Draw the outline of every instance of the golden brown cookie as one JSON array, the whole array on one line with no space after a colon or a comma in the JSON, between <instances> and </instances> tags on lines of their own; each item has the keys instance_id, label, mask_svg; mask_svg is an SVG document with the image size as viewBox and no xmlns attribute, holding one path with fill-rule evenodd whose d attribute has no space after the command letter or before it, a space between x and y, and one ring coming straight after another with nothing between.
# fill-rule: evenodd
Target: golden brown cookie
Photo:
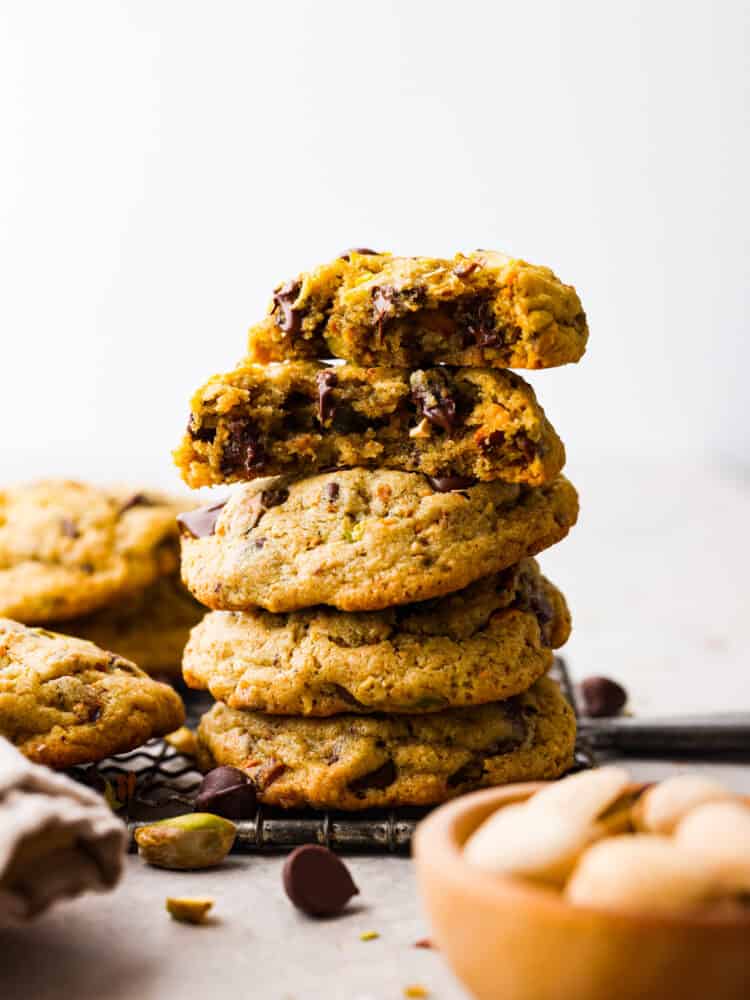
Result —
<instances>
[{"instance_id":1,"label":"golden brown cookie","mask_svg":"<svg viewBox=\"0 0 750 1000\"><path fill-rule=\"evenodd\" d=\"M547 368L580 360L589 337L585 315L574 287L563 284L549 268L537 266L496 252L480 250L448 260L428 257L401 257L361 250L349 252L276 288L267 319L251 329L249 336L249 360L263 362L303 358L341 358L357 364L414 367L437 364L484 367Z\"/></svg>"},{"instance_id":2,"label":"golden brown cookie","mask_svg":"<svg viewBox=\"0 0 750 1000\"><path fill-rule=\"evenodd\" d=\"M0 490L0 615L31 623L58 622L94 611L124 595L139 591L161 576L174 572L180 565L175 516L186 504L158 494L104 489L74 481L51 480Z\"/></svg>"},{"instance_id":3,"label":"golden brown cookie","mask_svg":"<svg viewBox=\"0 0 750 1000\"><path fill-rule=\"evenodd\" d=\"M324 474L287 484L279 480L259 481L240 487L224 505L216 504L182 517L182 578L198 600L215 610L245 610L257 606L273 611L291 611L324 603L348 611L374 610L437 597L462 588L538 552L562 539L577 519L577 494L562 475L546 486L528 488L496 481L450 490L451 482L433 483L420 474L385 470L350 469Z\"/></svg>"},{"instance_id":4,"label":"golden brown cookie","mask_svg":"<svg viewBox=\"0 0 750 1000\"><path fill-rule=\"evenodd\" d=\"M60 625L67 634L86 639L135 663L149 674L180 677L182 653L191 630L201 619L206 610L189 594L177 574L163 577L143 590L124 596L114 604L81 618L72 619Z\"/></svg>"},{"instance_id":5,"label":"golden brown cookie","mask_svg":"<svg viewBox=\"0 0 750 1000\"><path fill-rule=\"evenodd\" d=\"M340 715L325 719L276 716L231 709L219 702L203 717L198 731L205 766L231 765L245 770L253 779L261 802L290 808L304 806L352 810L389 806L426 805L442 802L474 788L558 777L572 765L576 726L573 712L554 682L542 677L528 692L507 701L429 714L392 716Z\"/></svg>"},{"instance_id":6,"label":"golden brown cookie","mask_svg":"<svg viewBox=\"0 0 750 1000\"><path fill-rule=\"evenodd\" d=\"M429 712L502 700L524 691L552 666L552 649L567 641L571 619L562 593L541 575L535 560L527 560L499 574L479 580L466 589L440 599L373 612L345 613L324 606L288 614L273 614L260 610L245 612L212 612L194 629L184 654L183 674L190 687L208 688L214 697L235 708L289 715L325 716L346 712Z\"/></svg>"},{"instance_id":7,"label":"golden brown cookie","mask_svg":"<svg viewBox=\"0 0 750 1000\"><path fill-rule=\"evenodd\" d=\"M186 482L193 487L247 480L273 475L306 476L331 467L382 467L422 473L435 477L457 476L539 485L551 480L561 471L565 457L563 445L537 401L533 389L514 372L468 368L437 368L411 371L398 368L363 368L351 365L327 366L312 361L263 366L246 364L227 374L214 376L193 397L188 428L174 458Z\"/></svg>"},{"instance_id":8,"label":"golden brown cookie","mask_svg":"<svg viewBox=\"0 0 750 1000\"><path fill-rule=\"evenodd\" d=\"M180 698L169 685L156 682L132 663L85 641L37 628L30 628L7 619L0 619L0 733L32 760L57 768L97 761L109 756L136 748L151 738L176 730L184 720L184 709Z\"/></svg>"}]
</instances>

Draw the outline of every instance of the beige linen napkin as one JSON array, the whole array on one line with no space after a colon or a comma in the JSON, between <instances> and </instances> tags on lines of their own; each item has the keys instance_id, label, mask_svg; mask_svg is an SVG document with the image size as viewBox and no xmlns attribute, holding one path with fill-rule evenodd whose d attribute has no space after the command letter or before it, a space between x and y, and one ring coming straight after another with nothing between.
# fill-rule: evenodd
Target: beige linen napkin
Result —
<instances>
[{"instance_id":1,"label":"beige linen napkin","mask_svg":"<svg viewBox=\"0 0 750 1000\"><path fill-rule=\"evenodd\" d=\"M74 896L86 890L103 891L112 888L120 878L127 841L126 828L113 814L100 796L66 777L29 761L8 742L0 737L0 928L28 921L59 899Z\"/></svg>"}]
</instances>

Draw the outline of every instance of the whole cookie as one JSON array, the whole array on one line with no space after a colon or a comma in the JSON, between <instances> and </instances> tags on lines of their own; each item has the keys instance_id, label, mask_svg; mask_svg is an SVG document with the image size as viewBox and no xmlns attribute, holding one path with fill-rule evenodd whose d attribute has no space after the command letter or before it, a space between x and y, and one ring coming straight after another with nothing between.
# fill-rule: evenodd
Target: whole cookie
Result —
<instances>
[{"instance_id":1,"label":"whole cookie","mask_svg":"<svg viewBox=\"0 0 750 1000\"><path fill-rule=\"evenodd\" d=\"M588 339L586 317L574 287L563 284L550 269L490 251L479 250L467 255L459 254L451 260L427 257L401 257L367 251L351 251L276 288L268 318L249 331L249 359L262 362L299 358L342 358L361 365L394 365L411 368L434 364L486 367L546 368L580 360Z\"/></svg>"},{"instance_id":2,"label":"whole cookie","mask_svg":"<svg viewBox=\"0 0 750 1000\"><path fill-rule=\"evenodd\" d=\"M133 662L148 673L179 676L182 656L190 631L201 619L206 610L190 595L177 574L172 574L161 578L143 590L123 596L115 603L87 616L69 620L60 626L68 634L88 640Z\"/></svg>"},{"instance_id":3,"label":"whole cookie","mask_svg":"<svg viewBox=\"0 0 750 1000\"><path fill-rule=\"evenodd\" d=\"M524 694L506 701L430 714L394 716L340 715L325 719L276 716L231 709L218 702L202 720L198 731L204 764L230 764L246 771L254 781L261 802L291 808L305 806L351 810L439 803L475 788L514 782L556 778L571 766L575 739L575 716L555 683L544 677Z\"/></svg>"},{"instance_id":4,"label":"whole cookie","mask_svg":"<svg viewBox=\"0 0 750 1000\"><path fill-rule=\"evenodd\" d=\"M411 371L398 368L365 368L349 365L335 367L309 362L292 362L281 365L244 365L229 374L213 376L193 397L188 428L174 458L185 481L194 487L281 474L300 478L332 467L378 467L420 472L434 477L459 476L541 485L560 473L565 457L563 445L537 401L533 389L515 373L497 370L445 367Z\"/></svg>"},{"instance_id":5,"label":"whole cookie","mask_svg":"<svg viewBox=\"0 0 750 1000\"><path fill-rule=\"evenodd\" d=\"M175 517L184 504L156 494L107 490L78 482L56 480L44 481L0 491L0 615L31 623L61 621L94 611L122 596L142 589L164 574L173 573L180 565Z\"/></svg>"},{"instance_id":6,"label":"whole cookie","mask_svg":"<svg viewBox=\"0 0 750 1000\"><path fill-rule=\"evenodd\" d=\"M527 488L496 481L450 490L454 482L432 482L420 474L383 470L351 469L319 475L289 484L279 480L261 481L241 487L226 503L182 517L182 570L185 583L200 602L216 610L244 610L257 606L273 611L291 611L323 603L348 611L374 610L444 595L509 566L561 540L575 522L578 509L577 494L562 475L546 486Z\"/></svg>"},{"instance_id":7,"label":"whole cookie","mask_svg":"<svg viewBox=\"0 0 750 1000\"><path fill-rule=\"evenodd\" d=\"M32 760L57 768L97 761L114 754L134 749L151 738L177 729L184 722L184 709L180 698L169 685L156 682L132 663L82 640L0 618L0 733Z\"/></svg>"},{"instance_id":8,"label":"whole cookie","mask_svg":"<svg viewBox=\"0 0 750 1000\"><path fill-rule=\"evenodd\" d=\"M551 667L552 649L567 641L571 621L563 595L542 576L534 560L527 560L495 576L484 578L461 591L441 599L374 612L344 613L323 606L282 615L258 610L246 612L212 612L193 631L183 659L184 678L191 687L208 688L214 697L233 708L258 710L274 714L325 716L346 712L429 712L502 700L524 691Z\"/></svg>"}]
</instances>

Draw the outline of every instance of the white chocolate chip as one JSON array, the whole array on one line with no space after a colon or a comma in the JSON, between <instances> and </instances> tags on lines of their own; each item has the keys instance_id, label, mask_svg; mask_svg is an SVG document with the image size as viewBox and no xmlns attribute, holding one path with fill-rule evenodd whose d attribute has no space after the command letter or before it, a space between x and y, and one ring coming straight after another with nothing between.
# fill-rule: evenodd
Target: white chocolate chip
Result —
<instances>
[{"instance_id":1,"label":"white chocolate chip","mask_svg":"<svg viewBox=\"0 0 750 1000\"><path fill-rule=\"evenodd\" d=\"M719 895L715 867L686 847L678 845L673 838L654 834L635 834L614 837L599 841L584 852L565 889L565 896L570 902L580 905L601 906L655 913L679 910L709 901Z\"/></svg>"},{"instance_id":2,"label":"white chocolate chip","mask_svg":"<svg viewBox=\"0 0 750 1000\"><path fill-rule=\"evenodd\" d=\"M647 789L633 807L633 822L638 830L663 834L671 834L682 819L692 810L708 802L725 801L734 798L731 792L718 782L696 775L685 774L670 778Z\"/></svg>"},{"instance_id":3,"label":"white chocolate chip","mask_svg":"<svg viewBox=\"0 0 750 1000\"><path fill-rule=\"evenodd\" d=\"M728 893L750 893L750 807L739 800L707 803L692 810L680 821L675 832L674 841L676 845L692 851L713 865L722 888Z\"/></svg>"}]
</instances>

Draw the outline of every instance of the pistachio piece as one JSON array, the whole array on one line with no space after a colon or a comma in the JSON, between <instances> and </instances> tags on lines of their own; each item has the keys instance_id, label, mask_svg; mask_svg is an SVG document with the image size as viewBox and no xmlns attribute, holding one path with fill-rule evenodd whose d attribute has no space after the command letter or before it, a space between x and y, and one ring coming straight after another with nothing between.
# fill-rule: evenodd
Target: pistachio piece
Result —
<instances>
[{"instance_id":1,"label":"pistachio piece","mask_svg":"<svg viewBox=\"0 0 750 1000\"><path fill-rule=\"evenodd\" d=\"M695 808L710 802L731 800L734 796L726 787L716 781L697 775L685 774L669 778L658 784L653 785L645 791L633 808L633 820L637 830L663 834L672 834L679 822Z\"/></svg>"},{"instance_id":2,"label":"pistachio piece","mask_svg":"<svg viewBox=\"0 0 750 1000\"><path fill-rule=\"evenodd\" d=\"M195 924L204 923L208 913L213 906L214 900L210 898L172 897L167 897L166 902L166 908L171 917L179 922Z\"/></svg>"},{"instance_id":3,"label":"pistachio piece","mask_svg":"<svg viewBox=\"0 0 750 1000\"><path fill-rule=\"evenodd\" d=\"M207 868L219 864L231 850L236 834L236 825L224 818L208 813L194 813L166 819L138 828L135 833L135 838L140 854L147 863L159 867L178 870Z\"/></svg>"}]
</instances>

